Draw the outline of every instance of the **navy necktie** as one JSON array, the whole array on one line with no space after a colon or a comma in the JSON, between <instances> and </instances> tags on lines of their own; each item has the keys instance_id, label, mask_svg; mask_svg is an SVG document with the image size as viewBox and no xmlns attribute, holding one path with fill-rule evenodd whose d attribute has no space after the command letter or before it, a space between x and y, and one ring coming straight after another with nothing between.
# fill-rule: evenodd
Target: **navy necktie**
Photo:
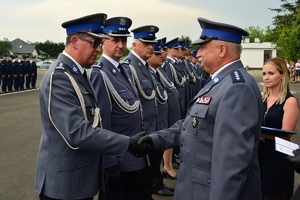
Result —
<instances>
[{"instance_id":1,"label":"navy necktie","mask_svg":"<svg viewBox=\"0 0 300 200\"><path fill-rule=\"evenodd\" d=\"M126 80L128 79L123 67L120 63L118 66L118 68L120 71L120 72Z\"/></svg>"},{"instance_id":2,"label":"navy necktie","mask_svg":"<svg viewBox=\"0 0 300 200\"><path fill-rule=\"evenodd\" d=\"M145 64L147 70L149 71L149 66L147 61Z\"/></svg>"},{"instance_id":3,"label":"navy necktie","mask_svg":"<svg viewBox=\"0 0 300 200\"><path fill-rule=\"evenodd\" d=\"M202 86L205 87L211 80L211 75L206 81L204 85Z\"/></svg>"},{"instance_id":4,"label":"navy necktie","mask_svg":"<svg viewBox=\"0 0 300 200\"><path fill-rule=\"evenodd\" d=\"M86 81L88 82L88 80L86 71L85 69L83 75Z\"/></svg>"}]
</instances>

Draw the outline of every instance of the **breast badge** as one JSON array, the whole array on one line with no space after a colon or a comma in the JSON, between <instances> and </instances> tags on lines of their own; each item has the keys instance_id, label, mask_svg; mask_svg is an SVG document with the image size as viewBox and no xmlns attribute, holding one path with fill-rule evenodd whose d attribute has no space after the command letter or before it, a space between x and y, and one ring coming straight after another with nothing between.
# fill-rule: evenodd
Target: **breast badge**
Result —
<instances>
[{"instance_id":1,"label":"breast badge","mask_svg":"<svg viewBox=\"0 0 300 200\"><path fill-rule=\"evenodd\" d=\"M196 101L197 104L204 104L208 105L210 102L212 98L213 97L207 96L203 96L199 97Z\"/></svg>"},{"instance_id":2,"label":"breast badge","mask_svg":"<svg viewBox=\"0 0 300 200\"><path fill-rule=\"evenodd\" d=\"M192 125L194 129L197 125L198 118L196 117L194 117L192 121Z\"/></svg>"}]
</instances>

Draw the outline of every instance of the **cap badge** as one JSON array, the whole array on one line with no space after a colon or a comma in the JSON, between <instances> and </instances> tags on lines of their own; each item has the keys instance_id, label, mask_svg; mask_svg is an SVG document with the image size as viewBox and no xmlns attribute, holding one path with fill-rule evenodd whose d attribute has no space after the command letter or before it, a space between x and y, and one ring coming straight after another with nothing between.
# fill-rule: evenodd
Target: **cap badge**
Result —
<instances>
[{"instance_id":1,"label":"cap badge","mask_svg":"<svg viewBox=\"0 0 300 200\"><path fill-rule=\"evenodd\" d=\"M154 32L155 31L155 27L153 26L150 27L150 32Z\"/></svg>"},{"instance_id":2,"label":"cap badge","mask_svg":"<svg viewBox=\"0 0 300 200\"><path fill-rule=\"evenodd\" d=\"M125 26L126 24L126 19L124 18L120 18L120 23L118 23L122 26Z\"/></svg>"}]
</instances>

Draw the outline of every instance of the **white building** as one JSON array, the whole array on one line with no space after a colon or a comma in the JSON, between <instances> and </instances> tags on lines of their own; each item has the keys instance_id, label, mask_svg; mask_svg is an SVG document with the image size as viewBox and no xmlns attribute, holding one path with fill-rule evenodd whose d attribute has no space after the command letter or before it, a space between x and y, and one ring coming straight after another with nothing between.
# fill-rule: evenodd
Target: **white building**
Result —
<instances>
[{"instance_id":1,"label":"white building","mask_svg":"<svg viewBox=\"0 0 300 200\"><path fill-rule=\"evenodd\" d=\"M270 42L266 42L260 43L259 39L255 37L255 42L253 43L249 43L249 38L246 38L242 43L242 49L241 60L245 67L251 69L261 69L263 66L264 62L268 59L272 57L276 57L277 55L275 46L271 43Z\"/></svg>"}]
</instances>

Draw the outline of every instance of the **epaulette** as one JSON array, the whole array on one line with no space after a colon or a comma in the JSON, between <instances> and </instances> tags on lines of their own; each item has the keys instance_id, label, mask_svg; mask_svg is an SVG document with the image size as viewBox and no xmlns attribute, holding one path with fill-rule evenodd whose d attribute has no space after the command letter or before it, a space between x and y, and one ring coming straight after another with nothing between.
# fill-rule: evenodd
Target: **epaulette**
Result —
<instances>
[{"instance_id":1,"label":"epaulette","mask_svg":"<svg viewBox=\"0 0 300 200\"><path fill-rule=\"evenodd\" d=\"M58 62L56 66L54 71L56 72L59 71L65 71L66 70L65 65L64 63L60 62Z\"/></svg>"},{"instance_id":2,"label":"epaulette","mask_svg":"<svg viewBox=\"0 0 300 200\"><path fill-rule=\"evenodd\" d=\"M236 71L231 72L231 76L233 84L234 83L245 82L244 78L240 71L238 70L234 70Z\"/></svg>"},{"instance_id":3,"label":"epaulette","mask_svg":"<svg viewBox=\"0 0 300 200\"><path fill-rule=\"evenodd\" d=\"M128 68L130 64L131 63L127 61L129 60L125 60L119 63L123 66L123 67Z\"/></svg>"},{"instance_id":4,"label":"epaulette","mask_svg":"<svg viewBox=\"0 0 300 200\"><path fill-rule=\"evenodd\" d=\"M103 63L98 61L92 66L92 68L96 68L101 69L103 65Z\"/></svg>"},{"instance_id":5,"label":"epaulette","mask_svg":"<svg viewBox=\"0 0 300 200\"><path fill-rule=\"evenodd\" d=\"M129 65L131 61L130 57L129 59L128 57L127 59L122 61L121 63L128 64Z\"/></svg>"}]
</instances>

